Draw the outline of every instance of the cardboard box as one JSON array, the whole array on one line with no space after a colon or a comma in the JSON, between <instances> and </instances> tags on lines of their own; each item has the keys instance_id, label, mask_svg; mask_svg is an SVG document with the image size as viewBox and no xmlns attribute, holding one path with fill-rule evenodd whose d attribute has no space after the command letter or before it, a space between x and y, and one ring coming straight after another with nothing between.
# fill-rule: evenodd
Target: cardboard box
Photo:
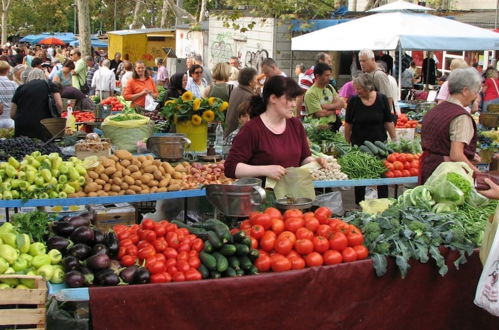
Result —
<instances>
[{"instance_id":1,"label":"cardboard box","mask_svg":"<svg viewBox=\"0 0 499 330\"><path fill-rule=\"evenodd\" d=\"M395 128L395 132L398 140L400 141L400 139L410 140L410 141L414 140L415 134L415 128Z\"/></svg>"},{"instance_id":2,"label":"cardboard box","mask_svg":"<svg viewBox=\"0 0 499 330\"><path fill-rule=\"evenodd\" d=\"M102 231L106 232L114 226L118 224L132 225L136 223L136 210L131 204L127 203L118 203L114 204L104 204L90 205L88 208L93 218L92 222L96 227Z\"/></svg>"},{"instance_id":3,"label":"cardboard box","mask_svg":"<svg viewBox=\"0 0 499 330\"><path fill-rule=\"evenodd\" d=\"M6 211L7 211L9 215L9 219L11 219L12 215L16 213L14 208L0 208L0 223L6 222L7 220ZM20 207L22 208L17 208L18 213L26 213L31 212L37 210L37 207Z\"/></svg>"},{"instance_id":4,"label":"cardboard box","mask_svg":"<svg viewBox=\"0 0 499 330\"><path fill-rule=\"evenodd\" d=\"M67 206L46 206L42 207L42 210L48 213L56 213L77 212L83 212L87 211L86 205L71 205Z\"/></svg>"}]
</instances>

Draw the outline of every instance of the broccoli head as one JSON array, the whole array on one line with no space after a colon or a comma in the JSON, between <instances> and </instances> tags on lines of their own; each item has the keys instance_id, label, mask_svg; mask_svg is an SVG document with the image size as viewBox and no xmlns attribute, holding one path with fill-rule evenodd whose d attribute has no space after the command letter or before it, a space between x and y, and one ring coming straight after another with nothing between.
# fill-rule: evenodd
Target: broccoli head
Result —
<instances>
[{"instance_id":1,"label":"broccoli head","mask_svg":"<svg viewBox=\"0 0 499 330\"><path fill-rule=\"evenodd\" d=\"M381 229L380 224L374 221L370 221L364 228L364 234L369 241L374 241L381 233Z\"/></svg>"},{"instance_id":2,"label":"broccoli head","mask_svg":"<svg viewBox=\"0 0 499 330\"><path fill-rule=\"evenodd\" d=\"M390 243L389 243L385 241L384 242L380 242L375 246L374 251L376 253L378 253L384 255L388 255L390 251Z\"/></svg>"}]
</instances>

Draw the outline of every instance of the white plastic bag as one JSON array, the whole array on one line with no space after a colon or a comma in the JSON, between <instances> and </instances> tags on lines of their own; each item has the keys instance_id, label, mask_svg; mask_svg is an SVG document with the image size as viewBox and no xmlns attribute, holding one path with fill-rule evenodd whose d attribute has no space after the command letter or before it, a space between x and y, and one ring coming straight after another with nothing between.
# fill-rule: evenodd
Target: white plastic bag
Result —
<instances>
[{"instance_id":1,"label":"white plastic bag","mask_svg":"<svg viewBox=\"0 0 499 330\"><path fill-rule=\"evenodd\" d=\"M150 111L154 111L156 108L158 104L159 103L155 102L153 97L149 94L147 94L145 100L145 110Z\"/></svg>"},{"instance_id":2,"label":"white plastic bag","mask_svg":"<svg viewBox=\"0 0 499 330\"><path fill-rule=\"evenodd\" d=\"M499 316L499 233L498 235L499 229L497 227L495 236L479 280L474 301L476 305L484 309L493 315Z\"/></svg>"},{"instance_id":3,"label":"white plastic bag","mask_svg":"<svg viewBox=\"0 0 499 330\"><path fill-rule=\"evenodd\" d=\"M337 215L340 216L344 215L344 211L342 199L342 195L340 191L331 191L333 192L322 194L317 196L313 204L315 206L324 206L329 208L333 213L333 215Z\"/></svg>"}]
</instances>

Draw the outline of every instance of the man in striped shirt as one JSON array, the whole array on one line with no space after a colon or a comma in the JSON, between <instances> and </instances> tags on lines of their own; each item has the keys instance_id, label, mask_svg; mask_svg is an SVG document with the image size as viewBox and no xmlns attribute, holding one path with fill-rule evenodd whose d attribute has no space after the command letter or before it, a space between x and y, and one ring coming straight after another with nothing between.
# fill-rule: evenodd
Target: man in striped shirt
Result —
<instances>
[{"instance_id":1,"label":"man in striped shirt","mask_svg":"<svg viewBox=\"0 0 499 330\"><path fill-rule=\"evenodd\" d=\"M10 117L10 111L11 101L15 91L18 87L17 83L14 82L8 79L7 76L11 67L8 62L4 61L0 61L0 102L3 106L3 111L0 112L0 128L8 128L13 127L13 122Z\"/></svg>"}]
</instances>

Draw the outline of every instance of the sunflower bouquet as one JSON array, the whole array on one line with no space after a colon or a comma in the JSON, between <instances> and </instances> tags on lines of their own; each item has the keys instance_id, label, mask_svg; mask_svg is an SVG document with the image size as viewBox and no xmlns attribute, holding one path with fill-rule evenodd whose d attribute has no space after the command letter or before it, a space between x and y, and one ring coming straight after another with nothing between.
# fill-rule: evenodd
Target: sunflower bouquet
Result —
<instances>
[{"instance_id":1,"label":"sunflower bouquet","mask_svg":"<svg viewBox=\"0 0 499 330\"><path fill-rule=\"evenodd\" d=\"M214 97L204 98L195 98L191 92L187 91L179 98L166 101L161 111L164 117L173 123L189 121L195 126L199 126L203 123L209 123L215 120L224 122L225 112L228 107L228 103L219 98Z\"/></svg>"}]
</instances>

